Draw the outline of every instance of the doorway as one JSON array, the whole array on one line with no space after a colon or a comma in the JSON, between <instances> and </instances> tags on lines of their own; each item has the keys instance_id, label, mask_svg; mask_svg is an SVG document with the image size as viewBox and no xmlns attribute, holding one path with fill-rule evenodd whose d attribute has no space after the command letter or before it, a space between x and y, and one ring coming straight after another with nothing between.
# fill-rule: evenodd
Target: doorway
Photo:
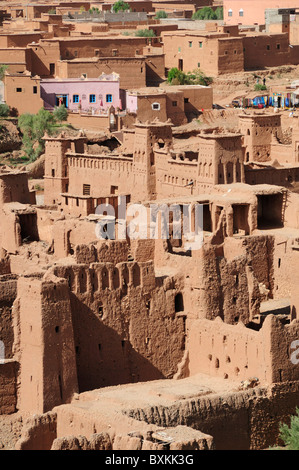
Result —
<instances>
[{"instance_id":1,"label":"doorway","mask_svg":"<svg viewBox=\"0 0 299 470\"><path fill-rule=\"evenodd\" d=\"M56 104L54 104L58 107L63 104L67 109L68 107L68 95L65 95L60 94L56 95Z\"/></svg>"}]
</instances>

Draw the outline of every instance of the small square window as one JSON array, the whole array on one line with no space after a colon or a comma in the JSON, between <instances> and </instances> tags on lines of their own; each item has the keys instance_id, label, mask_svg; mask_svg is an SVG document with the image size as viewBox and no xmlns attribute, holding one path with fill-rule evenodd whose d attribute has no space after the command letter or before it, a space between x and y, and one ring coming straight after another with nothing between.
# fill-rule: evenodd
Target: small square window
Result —
<instances>
[{"instance_id":1,"label":"small square window","mask_svg":"<svg viewBox=\"0 0 299 470\"><path fill-rule=\"evenodd\" d=\"M280 44L277 44L276 47L279 51L280 48Z\"/></svg>"},{"instance_id":2,"label":"small square window","mask_svg":"<svg viewBox=\"0 0 299 470\"><path fill-rule=\"evenodd\" d=\"M177 107L177 101L173 101L172 104L173 107Z\"/></svg>"},{"instance_id":3,"label":"small square window","mask_svg":"<svg viewBox=\"0 0 299 470\"><path fill-rule=\"evenodd\" d=\"M99 56L99 49L95 49L95 50L94 53L95 51L95 56Z\"/></svg>"},{"instance_id":4,"label":"small square window","mask_svg":"<svg viewBox=\"0 0 299 470\"><path fill-rule=\"evenodd\" d=\"M23 92L22 91L22 88L18 88L20 87L16 88L16 92L19 93Z\"/></svg>"},{"instance_id":5,"label":"small square window","mask_svg":"<svg viewBox=\"0 0 299 470\"><path fill-rule=\"evenodd\" d=\"M201 42L199 42L199 48L202 48L203 47L203 43Z\"/></svg>"},{"instance_id":6,"label":"small square window","mask_svg":"<svg viewBox=\"0 0 299 470\"><path fill-rule=\"evenodd\" d=\"M184 98L184 103L189 103L189 98Z\"/></svg>"},{"instance_id":7,"label":"small square window","mask_svg":"<svg viewBox=\"0 0 299 470\"><path fill-rule=\"evenodd\" d=\"M267 45L267 50L270 50L270 45Z\"/></svg>"},{"instance_id":8,"label":"small square window","mask_svg":"<svg viewBox=\"0 0 299 470\"><path fill-rule=\"evenodd\" d=\"M74 52L74 56L77 57L78 57L78 52L76 49Z\"/></svg>"},{"instance_id":9,"label":"small square window","mask_svg":"<svg viewBox=\"0 0 299 470\"><path fill-rule=\"evenodd\" d=\"M178 52L181 52L181 47L178 47Z\"/></svg>"},{"instance_id":10,"label":"small square window","mask_svg":"<svg viewBox=\"0 0 299 470\"><path fill-rule=\"evenodd\" d=\"M107 103L111 103L113 101L112 96L112 94L107 94L106 97L106 101Z\"/></svg>"},{"instance_id":11,"label":"small square window","mask_svg":"<svg viewBox=\"0 0 299 470\"><path fill-rule=\"evenodd\" d=\"M91 103L95 103L96 101L96 95L94 94L90 94L89 97L89 102Z\"/></svg>"},{"instance_id":12,"label":"small square window","mask_svg":"<svg viewBox=\"0 0 299 470\"><path fill-rule=\"evenodd\" d=\"M191 48L193 43L191 42L193 41L189 41L189 47Z\"/></svg>"},{"instance_id":13,"label":"small square window","mask_svg":"<svg viewBox=\"0 0 299 470\"><path fill-rule=\"evenodd\" d=\"M152 109L155 110L160 110L160 104L158 103L153 103L152 105Z\"/></svg>"},{"instance_id":14,"label":"small square window","mask_svg":"<svg viewBox=\"0 0 299 470\"><path fill-rule=\"evenodd\" d=\"M33 94L37 94L37 86L33 86Z\"/></svg>"},{"instance_id":15,"label":"small square window","mask_svg":"<svg viewBox=\"0 0 299 470\"><path fill-rule=\"evenodd\" d=\"M197 65L198 67L199 69L200 67L200 63L199 61Z\"/></svg>"},{"instance_id":16,"label":"small square window","mask_svg":"<svg viewBox=\"0 0 299 470\"><path fill-rule=\"evenodd\" d=\"M79 95L75 94L73 96L73 103L79 103Z\"/></svg>"}]
</instances>

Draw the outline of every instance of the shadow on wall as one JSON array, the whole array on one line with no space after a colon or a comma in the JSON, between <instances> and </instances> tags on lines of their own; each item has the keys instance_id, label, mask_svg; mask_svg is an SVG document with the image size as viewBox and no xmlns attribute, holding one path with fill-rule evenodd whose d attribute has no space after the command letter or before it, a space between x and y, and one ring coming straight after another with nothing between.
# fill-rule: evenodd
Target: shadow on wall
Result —
<instances>
[{"instance_id":1,"label":"shadow on wall","mask_svg":"<svg viewBox=\"0 0 299 470\"><path fill-rule=\"evenodd\" d=\"M146 358L137 352L127 340L111 327L104 324L101 319L103 312L103 306L99 303L97 316L94 311L78 299L75 295L70 293L71 300L76 356L79 392L90 390L102 387L135 382L154 380L164 378L163 374Z\"/></svg>"}]
</instances>

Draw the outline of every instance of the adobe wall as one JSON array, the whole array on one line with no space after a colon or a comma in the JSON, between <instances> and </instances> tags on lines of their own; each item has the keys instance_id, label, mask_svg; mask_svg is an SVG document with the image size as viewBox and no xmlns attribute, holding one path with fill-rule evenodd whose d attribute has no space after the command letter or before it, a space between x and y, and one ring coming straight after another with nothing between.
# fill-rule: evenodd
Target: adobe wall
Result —
<instances>
[{"instance_id":1,"label":"adobe wall","mask_svg":"<svg viewBox=\"0 0 299 470\"><path fill-rule=\"evenodd\" d=\"M20 333L19 346L21 368L18 407L22 412L41 413L51 410L55 405L67 402L72 398L73 393L77 392L77 378L75 360L75 354L68 285L65 281L54 278L43 281L39 275L35 277L21 277L18 281L19 329Z\"/></svg>"},{"instance_id":2,"label":"adobe wall","mask_svg":"<svg viewBox=\"0 0 299 470\"><path fill-rule=\"evenodd\" d=\"M212 247L208 248L203 247L202 256L202 262L200 271L201 275L203 292L202 307L203 311L198 315L210 320L215 319L218 315L225 323L236 324L241 321L245 324L249 323L258 311L259 305L259 293L257 279L256 275L254 271L254 266L250 267L250 254L241 251L240 255L235 257L227 258L219 256L217 248ZM231 243L225 241L229 247L227 251L230 251ZM224 249L224 256L226 253L226 249Z\"/></svg>"},{"instance_id":3,"label":"adobe wall","mask_svg":"<svg viewBox=\"0 0 299 470\"><path fill-rule=\"evenodd\" d=\"M28 172L11 172L9 173L4 173L0 174L0 207L7 203L14 202L18 202L22 204L32 204L33 202L32 194L29 190L28 183Z\"/></svg>"},{"instance_id":4,"label":"adobe wall","mask_svg":"<svg viewBox=\"0 0 299 470\"><path fill-rule=\"evenodd\" d=\"M258 68L272 67L294 63L291 59L289 44L288 34L276 34L271 35L264 34L257 36L243 36L244 58L244 70L254 70Z\"/></svg>"},{"instance_id":5,"label":"adobe wall","mask_svg":"<svg viewBox=\"0 0 299 470\"><path fill-rule=\"evenodd\" d=\"M73 112L68 114L68 118L67 120L69 124L76 128L80 129L84 129L96 131L100 130L110 130L110 124L109 115L93 115L83 114L79 112Z\"/></svg>"},{"instance_id":6,"label":"adobe wall","mask_svg":"<svg viewBox=\"0 0 299 470\"><path fill-rule=\"evenodd\" d=\"M37 75L41 77L56 76L56 64L59 59L60 61L60 51L59 42L57 41L52 42L52 41L43 40L36 44L29 44L28 47L31 53L31 72L32 76ZM53 67L53 72L51 71L51 67Z\"/></svg>"},{"instance_id":7,"label":"adobe wall","mask_svg":"<svg viewBox=\"0 0 299 470\"><path fill-rule=\"evenodd\" d=\"M37 113L43 106L43 101L40 96L40 79L33 78L29 75L5 75L4 82L5 86L4 89L5 101L10 107L18 110L19 115L29 112L33 113Z\"/></svg>"},{"instance_id":8,"label":"adobe wall","mask_svg":"<svg viewBox=\"0 0 299 470\"><path fill-rule=\"evenodd\" d=\"M72 40L66 38L60 41L59 40L61 60L79 58L96 57L95 50L99 50L98 56L102 57L113 57L114 55L118 55L122 57L131 57L137 54L142 55L143 47L148 43L148 38L110 36L112 37L97 37L72 39ZM118 51L113 54L113 50Z\"/></svg>"},{"instance_id":9,"label":"adobe wall","mask_svg":"<svg viewBox=\"0 0 299 470\"><path fill-rule=\"evenodd\" d=\"M240 72L244 70L244 65L245 61L243 47L243 43L242 38L234 37L236 38L227 38L218 40L218 51L213 52L218 54L218 74L223 74Z\"/></svg>"},{"instance_id":10,"label":"adobe wall","mask_svg":"<svg viewBox=\"0 0 299 470\"><path fill-rule=\"evenodd\" d=\"M14 341L13 322L12 306L15 299L17 295L17 276L10 274L0 275L0 341L2 341L4 345L5 351L5 359L13 359L13 345Z\"/></svg>"},{"instance_id":11,"label":"adobe wall","mask_svg":"<svg viewBox=\"0 0 299 470\"><path fill-rule=\"evenodd\" d=\"M130 194L134 185L133 164L132 159L123 157L118 157L102 155L97 156L84 154L80 155L72 155L70 152L67 156L68 162L69 187L68 192L75 195L83 195L83 185L86 184L90 185L90 197L98 198L104 194L108 195L112 193L111 184L118 187L118 194Z\"/></svg>"},{"instance_id":12,"label":"adobe wall","mask_svg":"<svg viewBox=\"0 0 299 470\"><path fill-rule=\"evenodd\" d=\"M80 391L124 383L152 380L175 375L184 352L184 318L175 316L175 295L182 287L179 281L174 278L164 282L156 282L153 263L122 262L115 265L111 263L94 263L89 266L85 265L64 266L53 268L56 275L67 279L71 290L71 303L79 386Z\"/></svg>"},{"instance_id":13,"label":"adobe wall","mask_svg":"<svg viewBox=\"0 0 299 470\"><path fill-rule=\"evenodd\" d=\"M165 74L165 54L163 53L158 54L157 51L153 54L146 52L146 48L144 48L143 53L145 56L146 78L146 86L157 86L166 79Z\"/></svg>"},{"instance_id":14,"label":"adobe wall","mask_svg":"<svg viewBox=\"0 0 299 470\"><path fill-rule=\"evenodd\" d=\"M279 139L282 137L281 122L281 115L276 113L270 114L263 114L253 113L248 115L244 114L239 116L239 129L243 136L243 144L245 148L245 162L253 161L262 162L272 160L272 145L275 141L274 137L278 137Z\"/></svg>"},{"instance_id":15,"label":"adobe wall","mask_svg":"<svg viewBox=\"0 0 299 470\"><path fill-rule=\"evenodd\" d=\"M266 321L259 332L247 328L241 323L236 326L226 324L219 319L213 321L205 320L187 320L187 328L188 332L187 347L189 351L189 370L191 376L200 373L239 381L246 380L251 377L257 377L260 383L264 385L272 382L272 365L268 353L270 346L270 333L267 327Z\"/></svg>"},{"instance_id":16,"label":"adobe wall","mask_svg":"<svg viewBox=\"0 0 299 470\"><path fill-rule=\"evenodd\" d=\"M192 35L186 31L185 34L173 32L163 32L161 33L163 40L163 47L165 55L165 66L168 70L174 67L180 68L179 64L179 60L183 60L183 68L184 72L194 71L192 70L199 68L207 75L217 75L218 71L218 43L217 39L212 39L208 38L203 35ZM191 48L189 43L193 43Z\"/></svg>"},{"instance_id":17,"label":"adobe wall","mask_svg":"<svg viewBox=\"0 0 299 470\"><path fill-rule=\"evenodd\" d=\"M17 402L17 385L16 381L17 369L17 364L12 360L8 360L3 363L0 363L0 414L11 414L16 412Z\"/></svg>"},{"instance_id":18,"label":"adobe wall","mask_svg":"<svg viewBox=\"0 0 299 470\"><path fill-rule=\"evenodd\" d=\"M80 77L82 73L86 73L88 78L97 78L103 73L111 73L111 70L120 75L120 87L125 89L131 87L133 83L137 88L146 86L146 74L145 59L142 57L138 58L132 57L117 57L101 58L99 57L96 62L92 58L91 62L85 59L81 61L57 61L57 75L62 78L76 78Z\"/></svg>"},{"instance_id":19,"label":"adobe wall","mask_svg":"<svg viewBox=\"0 0 299 470\"><path fill-rule=\"evenodd\" d=\"M147 95L137 95L137 117L141 122L150 121L150 122L157 118L162 122L165 122L168 118L166 110L166 98L167 100L166 94L157 93L156 95L151 94ZM153 109L153 104L157 103L160 105L160 109L157 110Z\"/></svg>"},{"instance_id":20,"label":"adobe wall","mask_svg":"<svg viewBox=\"0 0 299 470\"><path fill-rule=\"evenodd\" d=\"M220 450L250 450L264 449L273 445L282 444L279 440L279 422L289 422L290 415L295 413L298 402L299 387L298 382L291 382L286 384L276 384L270 387L222 394L215 394L181 402L168 406L135 408L135 410L130 410L130 416L135 419L142 420L149 424L155 424L159 426L175 426L178 422L183 425L191 426L213 436L215 449Z\"/></svg>"},{"instance_id":21,"label":"adobe wall","mask_svg":"<svg viewBox=\"0 0 299 470\"><path fill-rule=\"evenodd\" d=\"M55 412L49 412L42 415L36 415L32 418L28 418L22 431L22 436L16 444L15 449L18 450L49 450L57 436L57 416Z\"/></svg>"},{"instance_id":22,"label":"adobe wall","mask_svg":"<svg viewBox=\"0 0 299 470\"><path fill-rule=\"evenodd\" d=\"M291 183L295 182L299 180L299 173L298 168L294 167L294 168L249 168L245 166L245 180L247 184L267 184L272 185L283 186L289 188ZM280 156L284 157L283 152ZM288 157L290 154L288 152Z\"/></svg>"}]
</instances>

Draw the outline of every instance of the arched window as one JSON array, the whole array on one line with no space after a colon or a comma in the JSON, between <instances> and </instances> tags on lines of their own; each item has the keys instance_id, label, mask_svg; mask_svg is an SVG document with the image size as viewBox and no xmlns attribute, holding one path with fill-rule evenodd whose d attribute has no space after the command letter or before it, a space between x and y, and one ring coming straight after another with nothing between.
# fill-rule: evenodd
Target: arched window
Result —
<instances>
[{"instance_id":1,"label":"arched window","mask_svg":"<svg viewBox=\"0 0 299 470\"><path fill-rule=\"evenodd\" d=\"M239 17L243 17L244 12L242 8L239 10Z\"/></svg>"},{"instance_id":2,"label":"arched window","mask_svg":"<svg viewBox=\"0 0 299 470\"><path fill-rule=\"evenodd\" d=\"M229 9L228 12L228 16L231 17L232 17L233 12L232 9Z\"/></svg>"}]
</instances>

